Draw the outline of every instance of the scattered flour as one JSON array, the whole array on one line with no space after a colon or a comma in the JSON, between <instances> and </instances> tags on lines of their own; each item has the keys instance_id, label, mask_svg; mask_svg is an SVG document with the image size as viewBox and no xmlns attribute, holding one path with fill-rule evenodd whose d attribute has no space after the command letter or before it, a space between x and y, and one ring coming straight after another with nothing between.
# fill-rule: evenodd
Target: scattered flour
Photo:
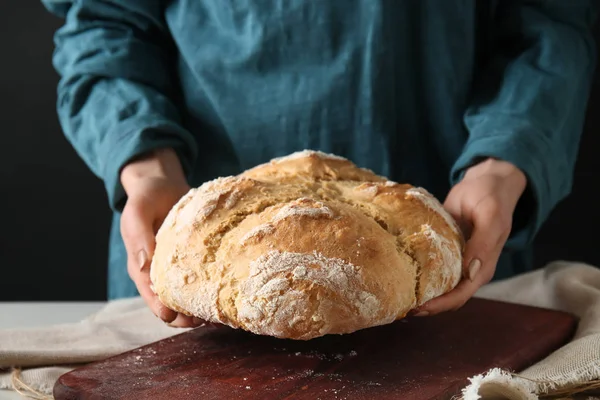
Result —
<instances>
[{"instance_id":1,"label":"scattered flour","mask_svg":"<svg viewBox=\"0 0 600 400\"><path fill-rule=\"evenodd\" d=\"M299 351L294 353L295 356L301 356L307 358L316 358L323 361L341 361L349 357L357 357L357 353L354 349L346 354L341 353L333 354L327 354L313 350L306 352L301 352ZM287 355L290 356L290 354Z\"/></svg>"}]
</instances>

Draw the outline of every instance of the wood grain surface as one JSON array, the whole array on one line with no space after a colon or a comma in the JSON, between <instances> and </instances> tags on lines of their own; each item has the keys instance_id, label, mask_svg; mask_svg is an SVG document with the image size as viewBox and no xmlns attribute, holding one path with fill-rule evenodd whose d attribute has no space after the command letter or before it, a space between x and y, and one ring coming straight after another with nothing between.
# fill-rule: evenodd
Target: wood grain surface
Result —
<instances>
[{"instance_id":1,"label":"wood grain surface","mask_svg":"<svg viewBox=\"0 0 600 400\"><path fill-rule=\"evenodd\" d=\"M368 329L344 336L329 336L309 341L292 341L260 336L224 327L206 326L76 369L60 377L54 388L55 400L88 399L181 399L324 400L449 399L460 392L470 377L496 366L518 371L543 358L570 338L576 326L575 318L565 313L481 299L472 299L458 311L432 317L407 319L385 326Z\"/></svg>"}]
</instances>

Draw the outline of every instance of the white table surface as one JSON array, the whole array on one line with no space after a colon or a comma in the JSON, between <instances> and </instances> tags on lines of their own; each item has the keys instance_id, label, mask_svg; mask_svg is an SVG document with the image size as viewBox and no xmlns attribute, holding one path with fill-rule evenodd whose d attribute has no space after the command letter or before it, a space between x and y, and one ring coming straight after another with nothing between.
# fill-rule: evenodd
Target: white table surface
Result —
<instances>
[{"instance_id":1,"label":"white table surface","mask_svg":"<svg viewBox=\"0 0 600 400\"><path fill-rule=\"evenodd\" d=\"M67 323L76 322L93 313L99 310L106 303L100 302L0 302L0 329L13 328L21 328L40 327L63 323ZM21 400L25 398L14 392L4 390L0 390L0 400Z\"/></svg>"}]
</instances>

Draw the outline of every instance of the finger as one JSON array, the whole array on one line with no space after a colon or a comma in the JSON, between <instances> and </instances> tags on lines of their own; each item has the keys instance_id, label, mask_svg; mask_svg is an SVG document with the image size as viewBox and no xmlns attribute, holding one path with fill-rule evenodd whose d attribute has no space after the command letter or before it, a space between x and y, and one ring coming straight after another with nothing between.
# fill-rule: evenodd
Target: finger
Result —
<instances>
[{"instance_id":1,"label":"finger","mask_svg":"<svg viewBox=\"0 0 600 400\"><path fill-rule=\"evenodd\" d=\"M150 283L149 268L155 245L153 229L153 215L150 208L146 204L133 200L127 204L121 219L121 231L126 249L128 260L128 271L131 278L134 282L141 296L150 308L154 314L166 322L172 322L178 314L164 306L150 288Z\"/></svg>"},{"instance_id":2,"label":"finger","mask_svg":"<svg viewBox=\"0 0 600 400\"><path fill-rule=\"evenodd\" d=\"M467 238L470 236L472 228L471 224L463 217L462 212L462 202L463 191L459 190L458 186L451 190L446 199L443 205L444 209L450 214L455 221L459 229L462 233L465 238Z\"/></svg>"},{"instance_id":3,"label":"finger","mask_svg":"<svg viewBox=\"0 0 600 400\"><path fill-rule=\"evenodd\" d=\"M207 321L194 317L187 316L183 314L179 314L176 319L172 322L167 325L174 327L187 328L192 328L206 326L219 327L223 327L224 325L217 323L205 322Z\"/></svg>"},{"instance_id":4,"label":"finger","mask_svg":"<svg viewBox=\"0 0 600 400\"><path fill-rule=\"evenodd\" d=\"M179 313L176 317L172 322L168 323L168 325L172 327L183 328L189 328L201 325L196 323L194 317L188 316L184 314Z\"/></svg>"},{"instance_id":5,"label":"finger","mask_svg":"<svg viewBox=\"0 0 600 400\"><path fill-rule=\"evenodd\" d=\"M481 286L489 282L494 274L497 261L507 236L507 222L502 218L502 214L496 202L489 196L477 203L474 208L462 207L462 214L471 220L474 227L472 235L467 242L464 253L464 259L467 270L467 279L463 279L452 291L434 299L423 305L416 310L416 314L427 315L434 315L444 311L455 310L463 306L475 293Z\"/></svg>"},{"instance_id":6,"label":"finger","mask_svg":"<svg viewBox=\"0 0 600 400\"><path fill-rule=\"evenodd\" d=\"M453 218L455 220L461 234L466 241L471 236L473 227L468 218L464 218L462 207L463 201L462 196L463 192L457 189L458 185L455 189L451 190L444 203L444 207ZM467 267L463 261L462 266L462 278L467 279L469 275ZM463 248L460 255L464 258L464 250Z\"/></svg>"},{"instance_id":7,"label":"finger","mask_svg":"<svg viewBox=\"0 0 600 400\"><path fill-rule=\"evenodd\" d=\"M471 212L469 216L473 225L473 232L466 244L463 257L468 279L473 282L482 269L483 264L489 264L500 252L508 236L508 232L510 229L510 224L503 215L499 203L491 197L487 197L480 201Z\"/></svg>"},{"instance_id":8,"label":"finger","mask_svg":"<svg viewBox=\"0 0 600 400\"><path fill-rule=\"evenodd\" d=\"M480 287L489 282L493 276L495 269L495 264L499 255L486 265L473 281L467 279L463 280L451 291L441 296L435 298L423 304L416 310L414 314L426 315L430 316L449 311L454 311L460 308L478 291Z\"/></svg>"},{"instance_id":9,"label":"finger","mask_svg":"<svg viewBox=\"0 0 600 400\"><path fill-rule=\"evenodd\" d=\"M178 313L170 309L163 304L155 293L151 289L151 282L148 270L149 269L141 270L133 266L130 270L130 274L140 295L154 314L163 321L169 323L175 320Z\"/></svg>"},{"instance_id":10,"label":"finger","mask_svg":"<svg viewBox=\"0 0 600 400\"><path fill-rule=\"evenodd\" d=\"M139 201L134 199L129 199L121 218L121 231L128 257L132 262L132 266L136 266L140 270L149 267L150 261L152 257L155 245L154 230L154 214L149 204L143 201Z\"/></svg>"}]
</instances>

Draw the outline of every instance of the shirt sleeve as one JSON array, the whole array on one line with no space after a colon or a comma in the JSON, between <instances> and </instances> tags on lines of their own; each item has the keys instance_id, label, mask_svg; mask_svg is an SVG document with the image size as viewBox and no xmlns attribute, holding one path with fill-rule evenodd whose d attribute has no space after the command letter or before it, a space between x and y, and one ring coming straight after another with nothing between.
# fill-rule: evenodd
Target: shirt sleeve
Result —
<instances>
[{"instance_id":1,"label":"shirt sleeve","mask_svg":"<svg viewBox=\"0 0 600 400\"><path fill-rule=\"evenodd\" d=\"M529 244L553 208L570 193L574 169L584 122L586 108L596 62L596 49L592 34L592 29L596 11L593 1L575 0L563 1L539 0L535 1L501 1L491 31L491 52L487 66L477 78L474 95L464 117L469 136L462 153L453 166L450 177L452 186L461 180L466 169L482 158L496 158L510 162L522 170L528 178L528 189L516 209L513 231L506 248L521 248Z\"/></svg>"},{"instance_id":2,"label":"shirt sleeve","mask_svg":"<svg viewBox=\"0 0 600 400\"><path fill-rule=\"evenodd\" d=\"M194 137L180 123L173 82L173 44L164 24L161 0L91 0L85 1L43 0L42 2L49 11L65 19L65 23L55 34L53 64L60 76L57 92L57 110L60 123L66 137L94 174L104 181L110 205L113 209L121 209L126 196L120 181L120 172L123 166L134 157L154 149L169 147L177 152L187 175L190 171L197 155L197 144Z\"/></svg>"}]
</instances>

